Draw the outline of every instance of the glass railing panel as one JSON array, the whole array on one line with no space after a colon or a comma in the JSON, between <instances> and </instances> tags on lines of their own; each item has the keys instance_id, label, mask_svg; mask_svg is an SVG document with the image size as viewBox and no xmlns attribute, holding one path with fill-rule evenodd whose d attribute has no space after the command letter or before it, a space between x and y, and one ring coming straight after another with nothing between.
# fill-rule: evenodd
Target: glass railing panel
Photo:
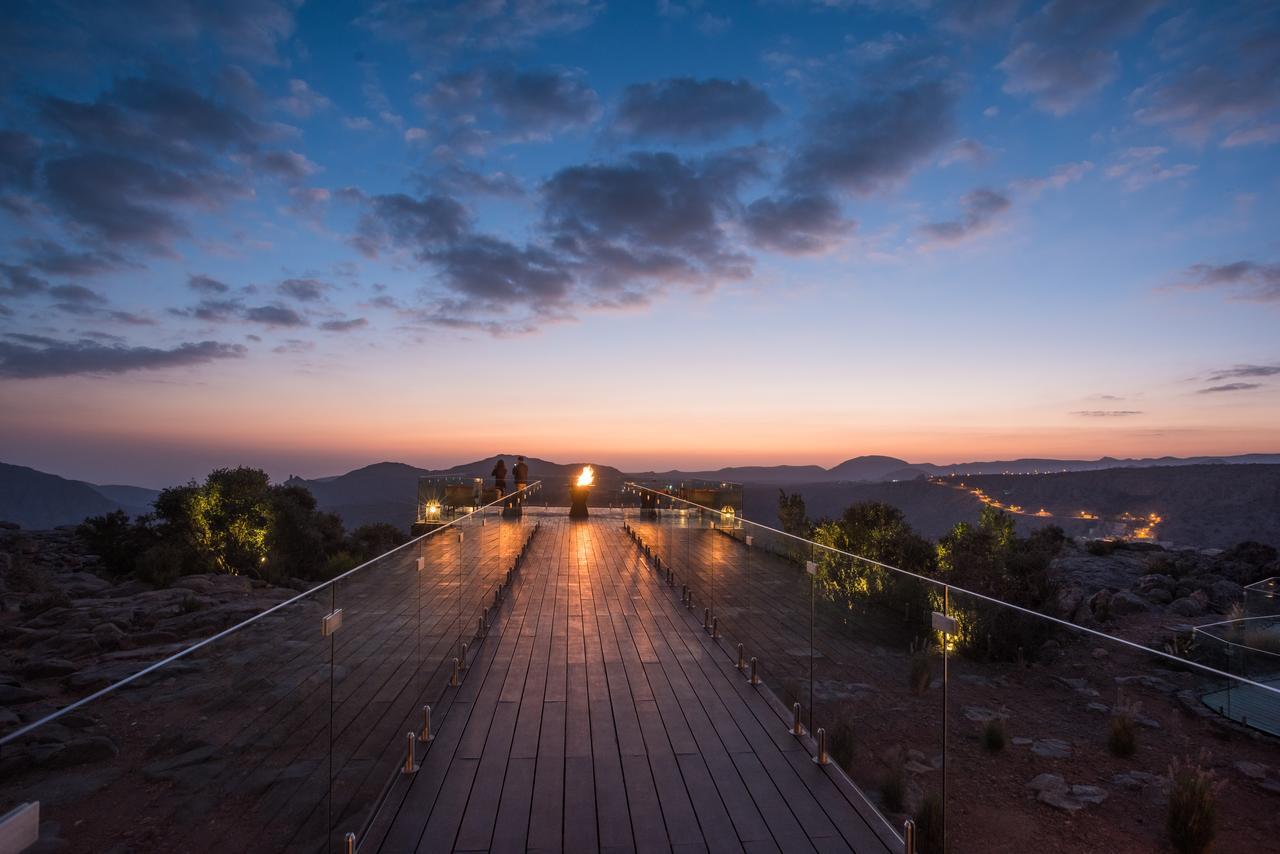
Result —
<instances>
[{"instance_id":1,"label":"glass railing panel","mask_svg":"<svg viewBox=\"0 0 1280 854\"><path fill-rule=\"evenodd\" d=\"M941 585L826 548L815 548L814 666L812 726L825 729L829 754L898 831L908 817L916 822L922 837L941 831L944 702L943 654L931 631L931 611L941 599Z\"/></svg>"},{"instance_id":2,"label":"glass railing panel","mask_svg":"<svg viewBox=\"0 0 1280 854\"><path fill-rule=\"evenodd\" d=\"M0 746L0 814L23 802L39 800L42 819L58 829L47 844L79 851L104 851L124 844L133 849L162 851L267 850L322 851L328 842L331 637L324 634L325 618L332 610L332 591L326 588L291 601L223 637L215 637L175 659L149 668L138 659L139 677L83 704ZM155 632L178 632L195 617L211 629L223 627L232 612L265 608L264 600L285 601L294 591L257 586L247 578L226 576L208 581L238 591L232 600L206 596L199 587L171 588L153 611ZM126 647L106 660L76 673L66 684L88 690L103 686L131 660Z\"/></svg>"},{"instance_id":3,"label":"glass railing panel","mask_svg":"<svg viewBox=\"0 0 1280 854\"><path fill-rule=\"evenodd\" d=\"M948 663L947 834L948 851L1089 850L1273 850L1280 833L1280 740L1261 731L1280 710L1280 693L1260 682L1254 684L1206 669L1213 653L1183 627L1173 626L1169 656L952 589L948 610L958 626ZM1248 725L1219 714L1214 702L1227 692L1258 710ZM1265 681L1267 668L1259 667L1252 676Z\"/></svg>"},{"instance_id":4,"label":"glass railing panel","mask_svg":"<svg viewBox=\"0 0 1280 854\"><path fill-rule=\"evenodd\" d=\"M417 568L422 549L410 546L386 555L335 583L335 604L343 612L343 626L334 648L333 831L336 839L348 831L359 831L405 751L404 733L414 728L422 704L426 666L423 656L423 592L420 585L427 566Z\"/></svg>"}]
</instances>

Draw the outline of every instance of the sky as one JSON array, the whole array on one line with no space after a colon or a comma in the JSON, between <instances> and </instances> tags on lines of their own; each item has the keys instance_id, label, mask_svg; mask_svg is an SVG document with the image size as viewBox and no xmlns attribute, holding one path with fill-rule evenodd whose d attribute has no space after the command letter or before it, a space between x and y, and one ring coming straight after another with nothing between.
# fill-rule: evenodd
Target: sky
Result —
<instances>
[{"instance_id":1,"label":"sky","mask_svg":"<svg viewBox=\"0 0 1280 854\"><path fill-rule=\"evenodd\" d=\"M349 3L288 0L125 0L113 3L7 2L0 59L0 460L95 482L168 486L222 465L254 464L276 475L326 476L383 459L442 466L501 452L638 469L780 463L833 463L870 453L938 463L1035 455L1078 458L1280 452L1280 8L1272 2L767 0L763 2L544 0Z\"/></svg>"}]
</instances>

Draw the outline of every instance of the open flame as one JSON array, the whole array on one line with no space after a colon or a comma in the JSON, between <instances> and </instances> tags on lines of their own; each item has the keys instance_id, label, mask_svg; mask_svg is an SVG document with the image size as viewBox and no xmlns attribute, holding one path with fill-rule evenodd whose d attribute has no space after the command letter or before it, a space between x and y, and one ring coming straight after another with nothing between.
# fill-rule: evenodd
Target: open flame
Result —
<instances>
[{"instance_id":1,"label":"open flame","mask_svg":"<svg viewBox=\"0 0 1280 854\"><path fill-rule=\"evenodd\" d=\"M576 482L576 486L581 487L592 486L594 479L594 475L593 466L587 465L583 469Z\"/></svg>"}]
</instances>

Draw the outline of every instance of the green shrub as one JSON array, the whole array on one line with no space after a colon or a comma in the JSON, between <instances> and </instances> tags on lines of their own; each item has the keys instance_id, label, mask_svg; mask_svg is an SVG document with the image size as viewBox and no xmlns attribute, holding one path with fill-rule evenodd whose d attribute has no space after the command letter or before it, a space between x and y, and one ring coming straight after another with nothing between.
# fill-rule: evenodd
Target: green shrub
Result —
<instances>
[{"instance_id":1,"label":"green shrub","mask_svg":"<svg viewBox=\"0 0 1280 854\"><path fill-rule=\"evenodd\" d=\"M1208 756L1202 752L1199 761L1174 761L1170 767L1170 790L1167 819L1167 828L1173 848L1180 854L1200 854L1207 851L1215 835L1216 792L1218 785L1213 772L1206 768Z\"/></svg>"},{"instance_id":2,"label":"green shrub","mask_svg":"<svg viewBox=\"0 0 1280 854\"><path fill-rule=\"evenodd\" d=\"M935 793L926 796L914 817L917 840L917 851L921 854L944 854L944 809L941 797Z\"/></svg>"},{"instance_id":3,"label":"green shrub","mask_svg":"<svg viewBox=\"0 0 1280 854\"><path fill-rule=\"evenodd\" d=\"M989 719L984 728L982 738L983 746L988 752L997 753L1004 749L1007 740L1004 721L1001 717Z\"/></svg>"}]
</instances>

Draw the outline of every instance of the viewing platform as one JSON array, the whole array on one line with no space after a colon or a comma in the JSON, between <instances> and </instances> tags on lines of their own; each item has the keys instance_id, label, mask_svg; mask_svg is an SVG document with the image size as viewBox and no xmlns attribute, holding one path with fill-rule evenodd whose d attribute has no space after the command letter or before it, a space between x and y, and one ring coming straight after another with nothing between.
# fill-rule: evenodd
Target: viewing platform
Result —
<instances>
[{"instance_id":1,"label":"viewing platform","mask_svg":"<svg viewBox=\"0 0 1280 854\"><path fill-rule=\"evenodd\" d=\"M214 608L200 625L230 626L162 647L166 658L137 658L127 647L62 682L69 699L57 710L27 705L0 727L0 842L39 840L33 851L327 852L568 851L793 851L905 852L1160 851L1167 846L1171 791L1188 766L1221 790L1215 844L1226 850L1271 851L1280 835L1280 744L1259 727L1280 706L1277 659L1260 647L1246 656L1233 644L1253 624L1219 623L1227 668L1154 649L742 519L736 493L725 485L597 488L582 519L539 484L481 507L448 508L427 532L369 562L301 592L258 584L277 603L230 620L182 582L88 605L103 620L145 607L158 632L190 608ZM59 610L7 634L40 663L42 644L56 643ZM1109 735L1123 718L1133 730L1131 751L1117 752ZM248 578L217 577L231 587L252 588Z\"/></svg>"},{"instance_id":2,"label":"viewing platform","mask_svg":"<svg viewBox=\"0 0 1280 854\"><path fill-rule=\"evenodd\" d=\"M569 522L561 512L546 519L511 594L459 688L440 707L439 725L420 757L421 769L396 781L361 848L386 852L439 851L889 851L893 832L835 765L816 765L812 740L789 733L789 714L767 689L751 685L724 650L702 630L701 618L680 604L680 591L663 582L623 530L621 515L597 513L587 522Z\"/></svg>"}]
</instances>

